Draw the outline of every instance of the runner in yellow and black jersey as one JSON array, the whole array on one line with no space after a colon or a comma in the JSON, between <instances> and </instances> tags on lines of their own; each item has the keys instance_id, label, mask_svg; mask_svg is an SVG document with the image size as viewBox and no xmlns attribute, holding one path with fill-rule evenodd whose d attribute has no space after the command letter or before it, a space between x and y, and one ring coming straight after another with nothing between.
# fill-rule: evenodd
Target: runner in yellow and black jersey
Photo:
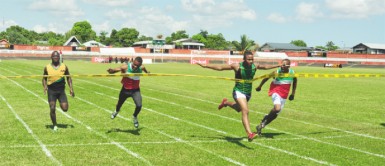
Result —
<instances>
[{"instance_id":1,"label":"runner in yellow and black jersey","mask_svg":"<svg viewBox=\"0 0 385 166\"><path fill-rule=\"evenodd\" d=\"M67 98L65 92L65 75L67 75L67 82L69 86L70 90L70 94L73 98L75 95L73 90L72 81L70 74L68 68L64 63L60 63L60 53L54 50L51 55L52 62L45 67L44 70L42 82L44 90L44 94L48 94L48 99L50 110L50 117L53 124L53 130L56 131L58 130L55 111L56 109L56 101L58 100L61 108L64 112L68 112L68 103Z\"/></svg>"}]
</instances>

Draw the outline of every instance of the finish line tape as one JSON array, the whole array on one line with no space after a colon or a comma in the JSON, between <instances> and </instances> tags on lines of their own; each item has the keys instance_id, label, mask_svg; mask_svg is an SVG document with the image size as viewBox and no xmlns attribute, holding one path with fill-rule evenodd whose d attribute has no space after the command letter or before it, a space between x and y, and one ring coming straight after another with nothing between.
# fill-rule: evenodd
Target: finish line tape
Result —
<instances>
[{"instance_id":1,"label":"finish line tape","mask_svg":"<svg viewBox=\"0 0 385 166\"><path fill-rule=\"evenodd\" d=\"M158 74L153 73L147 74L132 73L130 74L86 74L64 75L60 75L67 77L67 76L74 77L119 77L140 76L177 76L190 77L209 78L218 79L229 80L239 82L252 82L261 79L265 78L282 77L287 77L308 78L376 78L385 77L385 74L328 74L308 73L286 74L267 74L255 77L254 79L250 80L246 80L230 78L225 77L209 76L196 75L176 74L166 74L156 73ZM13 78L36 78L51 77L48 75L19 75L17 76L0 76L0 79Z\"/></svg>"}]
</instances>

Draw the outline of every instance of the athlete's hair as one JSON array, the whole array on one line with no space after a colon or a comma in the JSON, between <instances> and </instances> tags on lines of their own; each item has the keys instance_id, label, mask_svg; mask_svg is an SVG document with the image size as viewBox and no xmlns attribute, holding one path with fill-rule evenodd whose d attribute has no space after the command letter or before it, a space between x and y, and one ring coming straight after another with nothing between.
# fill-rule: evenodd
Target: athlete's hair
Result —
<instances>
[{"instance_id":1,"label":"athlete's hair","mask_svg":"<svg viewBox=\"0 0 385 166\"><path fill-rule=\"evenodd\" d=\"M250 51L245 51L243 55L243 60L246 60L246 56L248 55L252 55L254 54Z\"/></svg>"},{"instance_id":2,"label":"athlete's hair","mask_svg":"<svg viewBox=\"0 0 385 166\"><path fill-rule=\"evenodd\" d=\"M291 61L290 60L286 58L287 59L283 59L282 62L287 61L289 65L290 63L291 65Z\"/></svg>"},{"instance_id":3,"label":"athlete's hair","mask_svg":"<svg viewBox=\"0 0 385 166\"><path fill-rule=\"evenodd\" d=\"M139 57L137 57L133 60L140 62L142 65L143 59L142 58L138 56Z\"/></svg>"},{"instance_id":4,"label":"athlete's hair","mask_svg":"<svg viewBox=\"0 0 385 166\"><path fill-rule=\"evenodd\" d=\"M59 56L60 58L60 53L57 51L53 51L51 54L51 58L55 56Z\"/></svg>"}]
</instances>

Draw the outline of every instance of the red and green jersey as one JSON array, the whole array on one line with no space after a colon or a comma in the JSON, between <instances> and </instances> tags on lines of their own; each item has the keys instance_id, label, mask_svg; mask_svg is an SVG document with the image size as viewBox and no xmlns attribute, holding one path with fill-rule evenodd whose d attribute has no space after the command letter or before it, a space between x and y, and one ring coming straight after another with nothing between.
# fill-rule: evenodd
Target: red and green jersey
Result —
<instances>
[{"instance_id":1,"label":"red and green jersey","mask_svg":"<svg viewBox=\"0 0 385 166\"><path fill-rule=\"evenodd\" d=\"M246 68L243 64L243 62L242 62L240 63L239 64L239 68L235 75L236 80L237 79L241 79L250 82L236 82L234 87L233 89L234 91L238 91L245 94L251 94L252 88L252 84L251 80L253 79L256 72L256 67L253 63L251 66L246 66Z\"/></svg>"},{"instance_id":2,"label":"red and green jersey","mask_svg":"<svg viewBox=\"0 0 385 166\"><path fill-rule=\"evenodd\" d=\"M123 77L121 81L121 82L123 85L125 89L139 89L140 80L140 76L129 76L127 77ZM135 73L142 73L142 69L139 67L135 70L132 69L132 63L129 63L128 66L128 70L127 68L126 74Z\"/></svg>"},{"instance_id":3,"label":"red and green jersey","mask_svg":"<svg viewBox=\"0 0 385 166\"><path fill-rule=\"evenodd\" d=\"M289 94L291 85L293 81L293 77L277 77L271 82L269 92L269 96L270 96L274 93L275 93L279 94L282 98L287 99L288 95ZM281 74L283 73L280 67L276 72L277 74ZM294 70L290 69L289 70L289 74L294 74Z\"/></svg>"}]
</instances>

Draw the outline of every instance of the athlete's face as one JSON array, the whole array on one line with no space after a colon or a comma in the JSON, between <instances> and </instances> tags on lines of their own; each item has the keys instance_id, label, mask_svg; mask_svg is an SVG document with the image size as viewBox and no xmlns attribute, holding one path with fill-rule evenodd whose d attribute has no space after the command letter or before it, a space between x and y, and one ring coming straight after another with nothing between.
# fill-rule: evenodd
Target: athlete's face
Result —
<instances>
[{"instance_id":1,"label":"athlete's face","mask_svg":"<svg viewBox=\"0 0 385 166\"><path fill-rule=\"evenodd\" d=\"M52 57L51 55L52 62L54 65L58 65L60 60L60 56L58 55L53 55Z\"/></svg>"},{"instance_id":2,"label":"athlete's face","mask_svg":"<svg viewBox=\"0 0 385 166\"><path fill-rule=\"evenodd\" d=\"M252 55L246 55L244 61L249 67L251 64L253 64L254 58L254 56Z\"/></svg>"},{"instance_id":3,"label":"athlete's face","mask_svg":"<svg viewBox=\"0 0 385 166\"><path fill-rule=\"evenodd\" d=\"M290 63L287 61L282 61L281 70L284 72L288 72L290 67Z\"/></svg>"},{"instance_id":4,"label":"athlete's face","mask_svg":"<svg viewBox=\"0 0 385 166\"><path fill-rule=\"evenodd\" d=\"M141 63L135 60L132 64L132 68L133 70L137 70L139 67L140 69Z\"/></svg>"}]
</instances>

